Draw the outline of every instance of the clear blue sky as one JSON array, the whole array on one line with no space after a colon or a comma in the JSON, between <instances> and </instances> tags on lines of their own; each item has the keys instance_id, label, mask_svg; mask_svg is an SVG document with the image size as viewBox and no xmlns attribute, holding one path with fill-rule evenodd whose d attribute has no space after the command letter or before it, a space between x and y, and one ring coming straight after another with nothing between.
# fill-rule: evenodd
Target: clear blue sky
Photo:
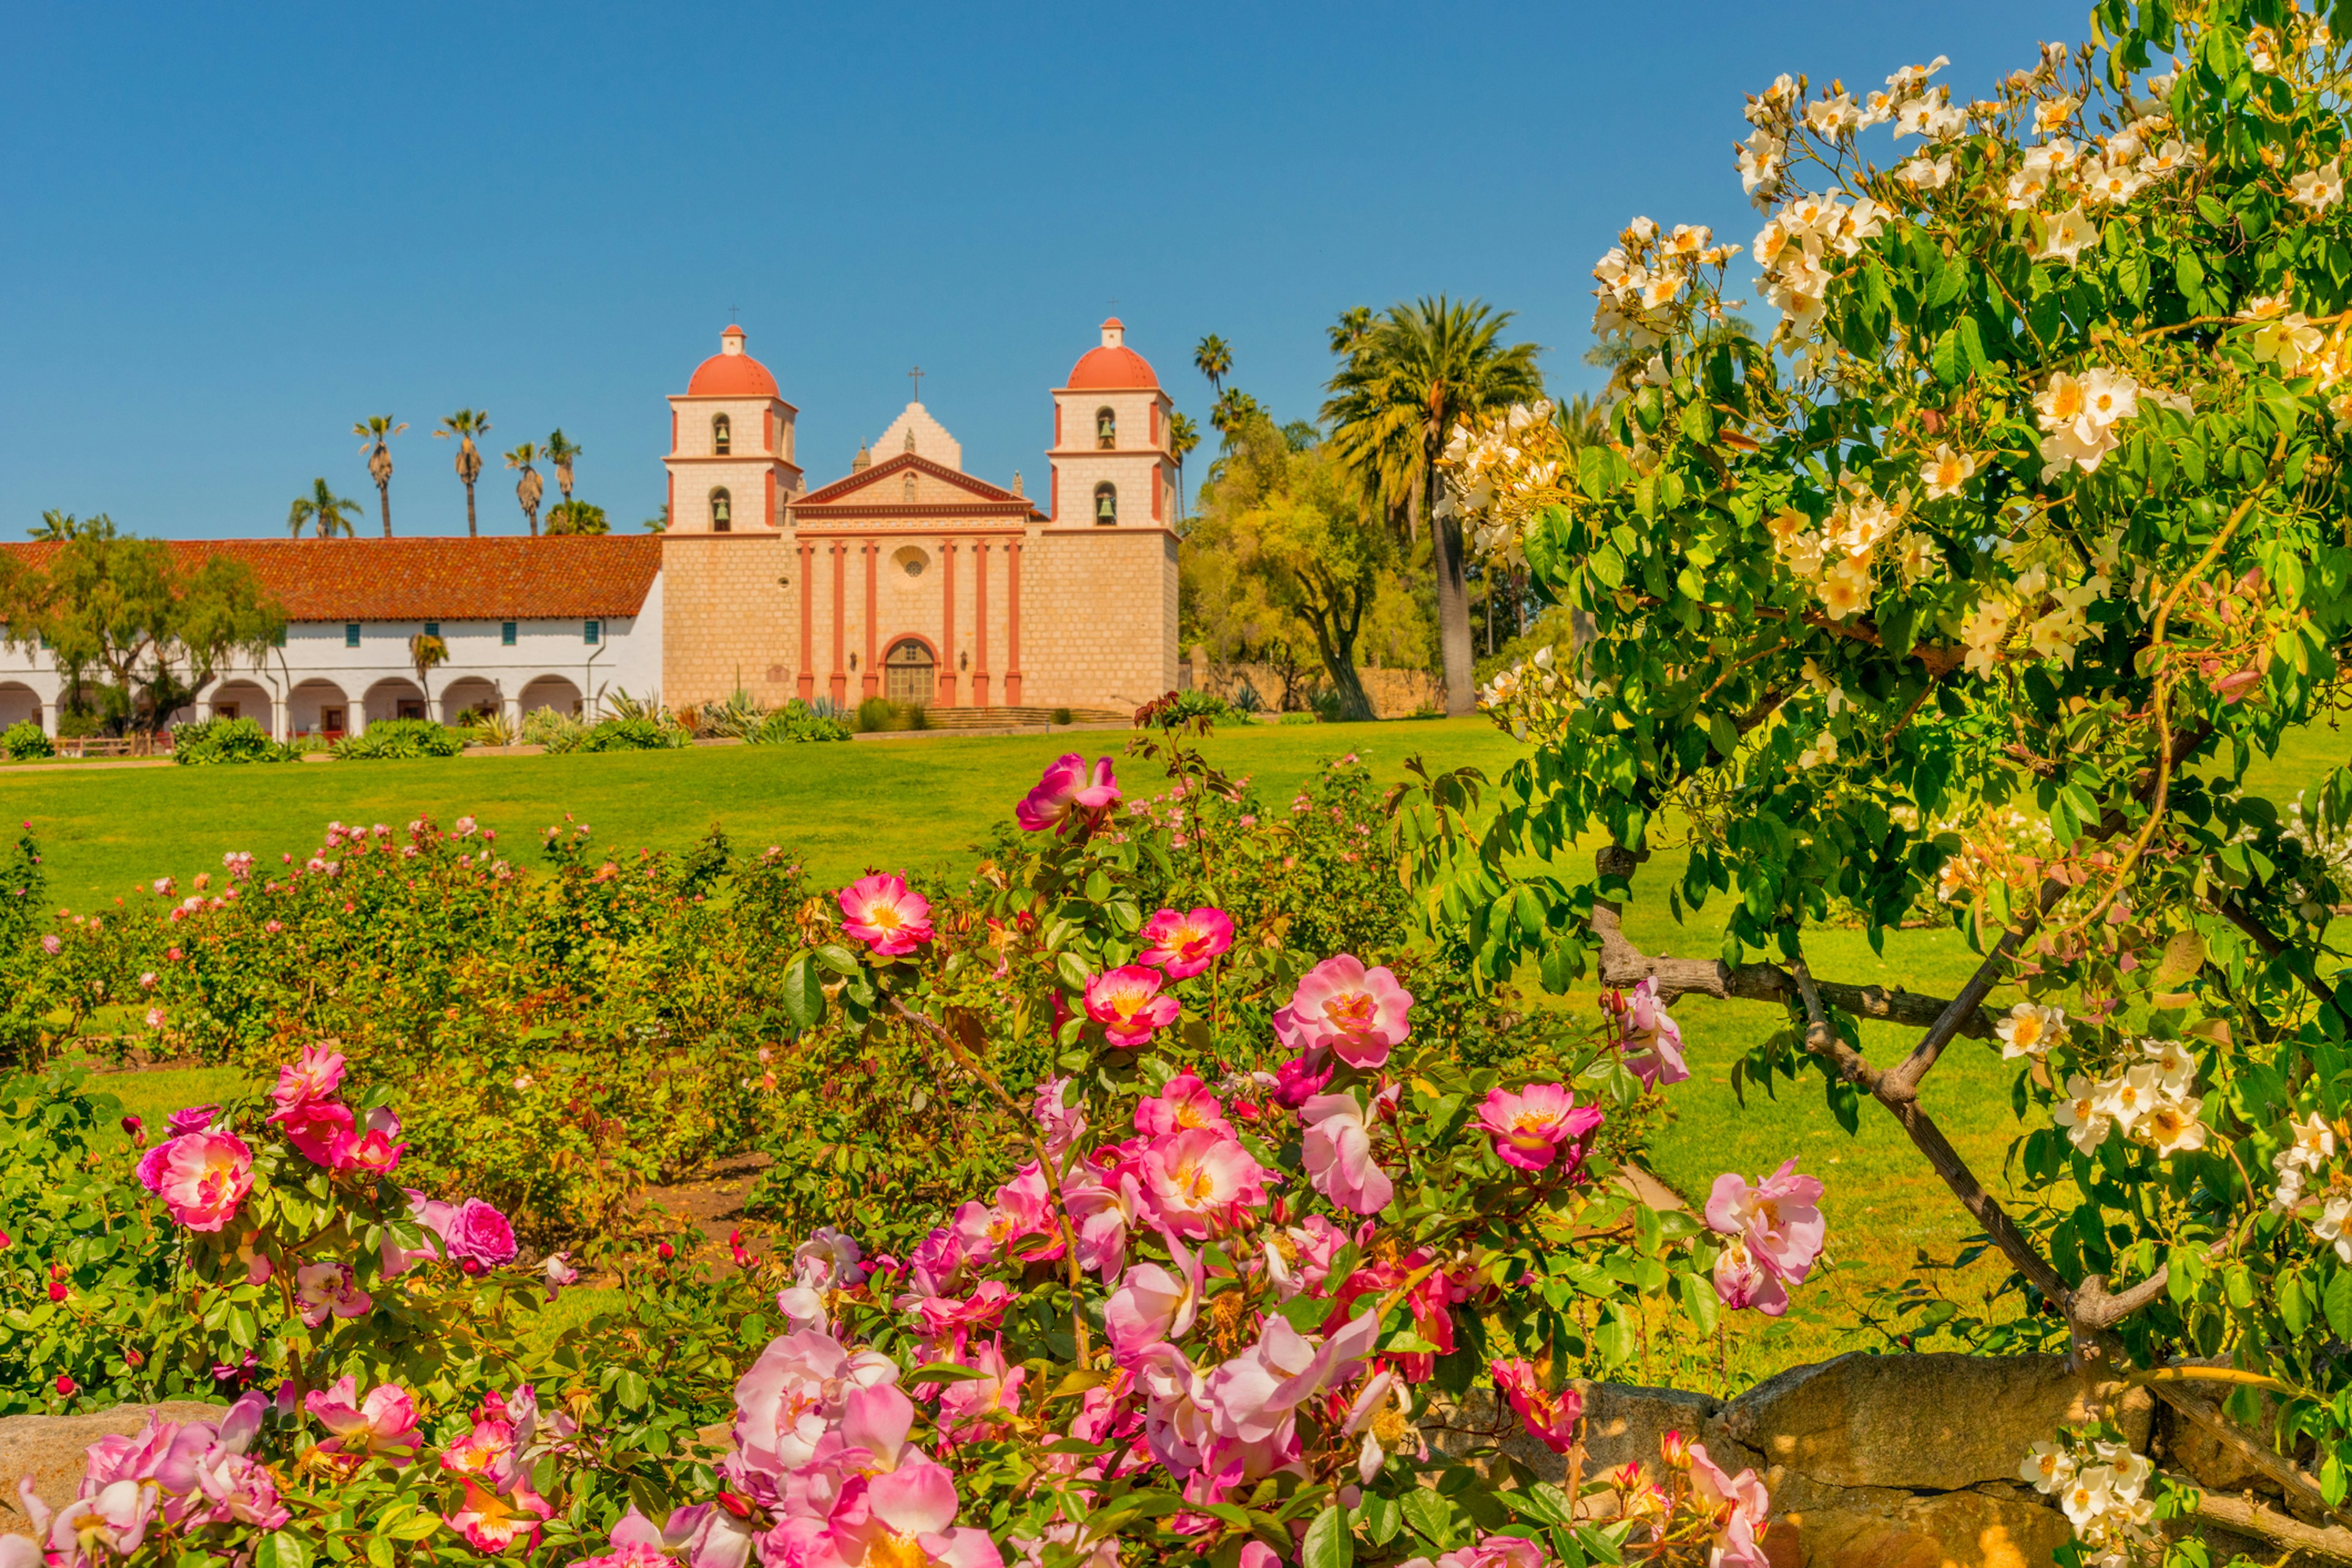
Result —
<instances>
[{"instance_id":1,"label":"clear blue sky","mask_svg":"<svg viewBox=\"0 0 2352 1568\"><path fill-rule=\"evenodd\" d=\"M1588 384L1589 264L1631 215L1708 223L1743 243L1755 228L1730 163L1743 96L1783 68L1872 87L1897 66L1946 52L1959 95L2032 58L2037 39L2082 37L2088 1L1495 5L655 5L134 6L18 0L0 77L0 537L16 537L52 506L162 536L271 535L315 475L376 509L351 424L373 412L405 418L393 498L400 532L463 532L463 493L432 420L463 405L488 410L499 451L560 426L585 447L579 490L630 530L660 504L666 407L737 307L751 343L802 411L799 451L814 485L836 477L908 399L909 365L977 474L1041 485L1054 386L1114 308L1183 409L1206 412L1191 346L1212 331L1233 345L1235 381L1288 418L1313 415L1329 363L1323 333L1339 309L1444 290L1511 308L1561 390ZM511 479L493 460L480 489L485 531L520 531Z\"/></svg>"}]
</instances>

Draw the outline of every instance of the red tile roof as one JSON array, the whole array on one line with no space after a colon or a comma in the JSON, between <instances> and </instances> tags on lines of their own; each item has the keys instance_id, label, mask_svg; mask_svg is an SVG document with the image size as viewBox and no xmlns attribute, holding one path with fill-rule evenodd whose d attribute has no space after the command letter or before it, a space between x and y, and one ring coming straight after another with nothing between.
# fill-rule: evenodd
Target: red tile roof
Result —
<instances>
[{"instance_id":1,"label":"red tile roof","mask_svg":"<svg viewBox=\"0 0 2352 1568\"><path fill-rule=\"evenodd\" d=\"M219 553L247 563L294 622L550 619L634 616L639 613L662 563L663 538L649 535L168 542L183 562ZM31 567L43 566L61 544L0 542L0 551Z\"/></svg>"}]
</instances>

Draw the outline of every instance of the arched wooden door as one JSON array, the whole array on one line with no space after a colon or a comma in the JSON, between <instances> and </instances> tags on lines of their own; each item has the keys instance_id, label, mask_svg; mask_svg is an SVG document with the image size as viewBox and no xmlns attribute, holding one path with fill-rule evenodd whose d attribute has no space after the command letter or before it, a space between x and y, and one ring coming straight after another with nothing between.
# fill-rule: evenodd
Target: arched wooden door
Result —
<instances>
[{"instance_id":1,"label":"arched wooden door","mask_svg":"<svg viewBox=\"0 0 2352 1568\"><path fill-rule=\"evenodd\" d=\"M886 654L884 694L893 704L929 706L934 700L935 661L929 648L918 639L905 638L893 645Z\"/></svg>"}]
</instances>

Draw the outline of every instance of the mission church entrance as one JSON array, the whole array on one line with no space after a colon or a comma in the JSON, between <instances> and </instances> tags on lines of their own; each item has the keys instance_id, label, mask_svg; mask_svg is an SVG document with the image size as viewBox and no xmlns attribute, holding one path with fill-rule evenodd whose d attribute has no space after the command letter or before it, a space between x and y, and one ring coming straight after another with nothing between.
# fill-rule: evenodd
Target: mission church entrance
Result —
<instances>
[{"instance_id":1,"label":"mission church entrance","mask_svg":"<svg viewBox=\"0 0 2352 1568\"><path fill-rule=\"evenodd\" d=\"M930 705L934 700L935 660L929 647L916 638L904 638L890 647L885 660L885 696L889 702L901 705Z\"/></svg>"}]
</instances>

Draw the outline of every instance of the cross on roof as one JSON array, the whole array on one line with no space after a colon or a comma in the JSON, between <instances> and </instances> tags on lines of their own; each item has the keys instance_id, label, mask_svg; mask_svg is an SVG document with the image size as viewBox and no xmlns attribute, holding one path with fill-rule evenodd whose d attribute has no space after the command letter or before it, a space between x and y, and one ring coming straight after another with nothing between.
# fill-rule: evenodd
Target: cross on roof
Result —
<instances>
[{"instance_id":1,"label":"cross on roof","mask_svg":"<svg viewBox=\"0 0 2352 1568\"><path fill-rule=\"evenodd\" d=\"M908 373L914 384L914 401L919 404L919 380L926 374L918 364Z\"/></svg>"}]
</instances>

